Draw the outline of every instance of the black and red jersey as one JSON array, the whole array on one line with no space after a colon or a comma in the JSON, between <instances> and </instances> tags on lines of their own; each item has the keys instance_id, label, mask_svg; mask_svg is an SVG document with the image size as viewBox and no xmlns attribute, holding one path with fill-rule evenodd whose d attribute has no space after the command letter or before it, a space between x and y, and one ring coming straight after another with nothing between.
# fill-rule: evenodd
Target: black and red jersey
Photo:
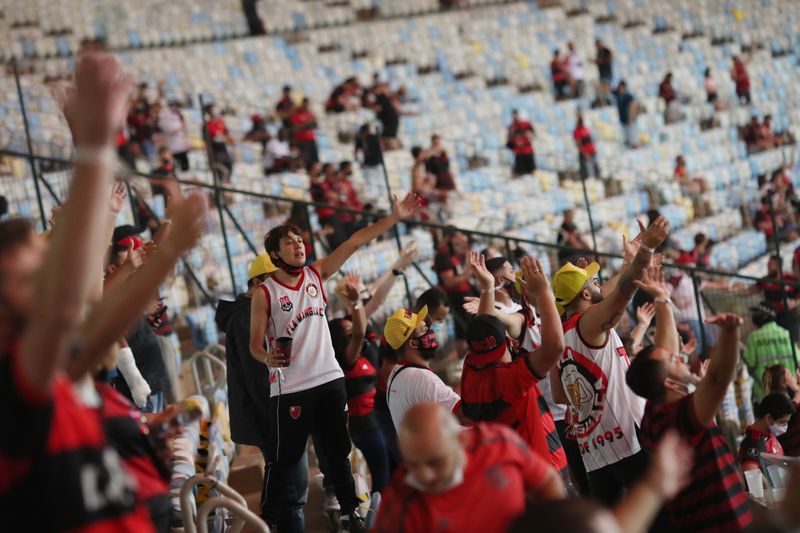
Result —
<instances>
[{"instance_id":1,"label":"black and red jersey","mask_svg":"<svg viewBox=\"0 0 800 533\"><path fill-rule=\"evenodd\" d=\"M739 471L733 455L716 423L707 428L699 423L692 402L695 395L691 394L677 401L659 405L648 402L642 422L641 439L646 448L653 451L660 440L669 429L676 429L694 450L694 464L691 471L691 482L667 506L673 526L678 531L731 532L744 530L752 521L748 498L743 488Z\"/></svg>"},{"instance_id":2,"label":"black and red jersey","mask_svg":"<svg viewBox=\"0 0 800 533\"><path fill-rule=\"evenodd\" d=\"M579 148L580 153L583 155L595 155L597 151L592 138L591 133L585 125L577 127L573 132L573 136Z\"/></svg>"},{"instance_id":3,"label":"black and red jersey","mask_svg":"<svg viewBox=\"0 0 800 533\"><path fill-rule=\"evenodd\" d=\"M0 356L0 403L3 407L5 417L0 435L0 513L3 517L2 531L65 531L86 533L113 532L148 532L154 529L147 508L137 501L136 481L125 468L117 452L107 444L100 413L79 403L68 379L63 375L55 376L50 394L43 394L33 389L20 371L16 354Z\"/></svg>"},{"instance_id":4,"label":"black and red jersey","mask_svg":"<svg viewBox=\"0 0 800 533\"><path fill-rule=\"evenodd\" d=\"M523 120L519 120L512 123L509 127L510 132L508 141L509 147L515 155L522 155L533 154L534 150L531 140L527 133L534 131L530 122Z\"/></svg>"}]
</instances>

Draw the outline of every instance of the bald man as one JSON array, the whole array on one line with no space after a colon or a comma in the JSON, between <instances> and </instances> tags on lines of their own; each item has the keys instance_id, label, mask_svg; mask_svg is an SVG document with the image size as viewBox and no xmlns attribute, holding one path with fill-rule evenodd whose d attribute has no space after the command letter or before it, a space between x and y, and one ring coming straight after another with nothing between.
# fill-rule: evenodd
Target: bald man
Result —
<instances>
[{"instance_id":1,"label":"bald man","mask_svg":"<svg viewBox=\"0 0 800 533\"><path fill-rule=\"evenodd\" d=\"M461 428L452 413L438 404L425 403L412 406L406 413L398 429L399 446L405 462L384 492L375 530L380 533L435 531L439 533L473 531L504 531L525 509L526 499L536 501L562 499L566 494L562 480L547 460L532 453L522 439L511 429L500 425L479 423L469 428Z\"/></svg>"}]
</instances>

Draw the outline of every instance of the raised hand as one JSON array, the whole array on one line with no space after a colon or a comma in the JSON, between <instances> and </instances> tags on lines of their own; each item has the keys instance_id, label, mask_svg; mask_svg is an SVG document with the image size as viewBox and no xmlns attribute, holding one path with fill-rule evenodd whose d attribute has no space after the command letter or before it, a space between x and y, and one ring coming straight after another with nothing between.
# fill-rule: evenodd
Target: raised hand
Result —
<instances>
[{"instance_id":1,"label":"raised hand","mask_svg":"<svg viewBox=\"0 0 800 533\"><path fill-rule=\"evenodd\" d=\"M584 257L579 257L576 262L575 265L579 268L585 269L588 265L589 264L588 260Z\"/></svg>"},{"instance_id":2,"label":"raised hand","mask_svg":"<svg viewBox=\"0 0 800 533\"><path fill-rule=\"evenodd\" d=\"M393 211L399 220L404 220L413 216L422 206L422 201L419 196L413 193L409 193L402 201L395 195L392 196L393 202Z\"/></svg>"},{"instance_id":3,"label":"raised hand","mask_svg":"<svg viewBox=\"0 0 800 533\"><path fill-rule=\"evenodd\" d=\"M361 280L359 274L354 272L350 272L345 275L345 283L342 290L344 296L347 301L355 305L361 301L360 292Z\"/></svg>"},{"instance_id":4,"label":"raised hand","mask_svg":"<svg viewBox=\"0 0 800 533\"><path fill-rule=\"evenodd\" d=\"M111 195L109 206L114 215L118 215L124 205L125 199L127 198L128 194L127 188L124 182L119 181L114 184Z\"/></svg>"},{"instance_id":5,"label":"raised hand","mask_svg":"<svg viewBox=\"0 0 800 533\"><path fill-rule=\"evenodd\" d=\"M527 298L535 303L544 294L551 293L550 283L548 277L544 271L541 262L530 257L524 257L521 261L523 276L521 282L524 288L525 294Z\"/></svg>"},{"instance_id":6,"label":"raised hand","mask_svg":"<svg viewBox=\"0 0 800 533\"><path fill-rule=\"evenodd\" d=\"M622 234L623 244L624 260L626 263L630 263L638 252L641 245L641 238L646 229L641 221L637 219L640 230L639 234L632 240L628 241L626 234Z\"/></svg>"},{"instance_id":7,"label":"raised hand","mask_svg":"<svg viewBox=\"0 0 800 533\"><path fill-rule=\"evenodd\" d=\"M651 458L651 464L644 482L661 497L665 500L670 500L676 496L681 489L687 485L690 480L690 474L694 461L692 448L682 440L676 431L671 430L664 435Z\"/></svg>"},{"instance_id":8,"label":"raised hand","mask_svg":"<svg viewBox=\"0 0 800 533\"><path fill-rule=\"evenodd\" d=\"M720 313L705 320L705 323L715 325L725 330L738 330L744 321L740 316L733 313Z\"/></svg>"},{"instance_id":9,"label":"raised hand","mask_svg":"<svg viewBox=\"0 0 800 533\"><path fill-rule=\"evenodd\" d=\"M636 313L637 323L642 324L649 325L652 321L655 316L655 306L652 302L647 302L636 309Z\"/></svg>"},{"instance_id":10,"label":"raised hand","mask_svg":"<svg viewBox=\"0 0 800 533\"><path fill-rule=\"evenodd\" d=\"M485 265L485 260L484 256L476 252L472 251L469 256L469 261L468 263L471 269L472 276L475 278L481 288L485 290L493 289L495 285L494 276L489 272Z\"/></svg>"},{"instance_id":11,"label":"raised hand","mask_svg":"<svg viewBox=\"0 0 800 533\"><path fill-rule=\"evenodd\" d=\"M669 233L669 222L663 216L659 216L649 227L640 234L641 239L641 243L649 248L656 248L662 244Z\"/></svg>"},{"instance_id":12,"label":"raised hand","mask_svg":"<svg viewBox=\"0 0 800 533\"><path fill-rule=\"evenodd\" d=\"M416 241L412 241L402 249L398 258L394 263L393 268L397 270L402 271L406 268L416 259L417 255Z\"/></svg>"},{"instance_id":13,"label":"raised hand","mask_svg":"<svg viewBox=\"0 0 800 533\"><path fill-rule=\"evenodd\" d=\"M695 374L700 380L704 379L707 374L711 359L709 358L699 364L698 370Z\"/></svg>"},{"instance_id":14,"label":"raised hand","mask_svg":"<svg viewBox=\"0 0 800 533\"><path fill-rule=\"evenodd\" d=\"M480 299L476 297L472 296L467 296L464 298L464 302L462 306L464 310L468 313L473 315L478 314L480 303Z\"/></svg>"},{"instance_id":15,"label":"raised hand","mask_svg":"<svg viewBox=\"0 0 800 533\"><path fill-rule=\"evenodd\" d=\"M195 191L184 197L173 199L167 214L171 221L171 230L160 246L161 250L181 255L188 251L196 245L206 228L206 223L205 219L208 208L205 194L199 191Z\"/></svg>"},{"instance_id":16,"label":"raised hand","mask_svg":"<svg viewBox=\"0 0 800 533\"><path fill-rule=\"evenodd\" d=\"M650 267L644 270L644 271L642 280L634 280L633 283L639 288L654 298L669 298L671 293L668 284L665 282L663 273L661 272L660 268Z\"/></svg>"}]
</instances>

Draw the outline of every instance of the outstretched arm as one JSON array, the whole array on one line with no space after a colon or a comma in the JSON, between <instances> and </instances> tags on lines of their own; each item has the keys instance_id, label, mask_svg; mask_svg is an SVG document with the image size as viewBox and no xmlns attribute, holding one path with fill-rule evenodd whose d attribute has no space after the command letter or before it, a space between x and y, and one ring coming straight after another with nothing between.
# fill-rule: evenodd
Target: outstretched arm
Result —
<instances>
[{"instance_id":1,"label":"outstretched arm","mask_svg":"<svg viewBox=\"0 0 800 533\"><path fill-rule=\"evenodd\" d=\"M384 272L372 285L373 289L372 296L368 302L364 305L364 310L368 319L381 307L394 284L397 278L394 274L394 270L402 272L416 258L417 252L415 243L411 242L406 247L401 250L400 255L391 268Z\"/></svg>"},{"instance_id":2,"label":"outstretched arm","mask_svg":"<svg viewBox=\"0 0 800 533\"><path fill-rule=\"evenodd\" d=\"M90 291L97 281L98 267L102 262L104 225L107 221L108 199L112 170L106 160L98 155L113 152L113 136L118 126L122 124L126 113L129 85L115 57L101 54L86 54L80 58L75 71L75 88L65 96L64 112L73 134L73 139L80 155L75 165L75 176L71 184L67 200L61 210L58 225L51 234L49 250L39 272L34 297L34 311L21 337L19 365L29 385L38 392L48 393L56 369L64 366L67 357L69 340L84 310Z\"/></svg>"},{"instance_id":3,"label":"outstretched arm","mask_svg":"<svg viewBox=\"0 0 800 533\"><path fill-rule=\"evenodd\" d=\"M680 338L678 334L672 306L669 299L670 293L669 286L665 283L663 274L659 268L651 267L645 271L642 281L634 281L636 286L654 298L655 314L657 324L654 341L655 345L671 354L680 354Z\"/></svg>"},{"instance_id":4,"label":"outstretched arm","mask_svg":"<svg viewBox=\"0 0 800 533\"><path fill-rule=\"evenodd\" d=\"M663 217L658 217L642 235L641 240L642 244L630 266L623 273L615 290L599 303L590 307L581 318L578 325L581 335L591 344L600 345L604 343L608 331L617 325L636 289L635 281L641 279L644 271L649 265L653 250L663 242L669 231L669 222Z\"/></svg>"},{"instance_id":5,"label":"outstretched arm","mask_svg":"<svg viewBox=\"0 0 800 533\"><path fill-rule=\"evenodd\" d=\"M693 406L699 423L705 427L712 424L727 392L728 388L734 377L737 363L739 358L739 349L740 327L743 320L738 315L730 313L723 313L708 319L705 323L718 325L721 329L717 353L711 358L706 376L701 380L693 397Z\"/></svg>"},{"instance_id":6,"label":"outstretched arm","mask_svg":"<svg viewBox=\"0 0 800 533\"><path fill-rule=\"evenodd\" d=\"M344 289L344 295L350 306L352 321L352 331L350 339L343 355L344 368L349 369L353 367L361 352L367 328L367 319L359 292L360 279L358 275L352 273L347 275L346 280L346 285Z\"/></svg>"},{"instance_id":7,"label":"outstretched arm","mask_svg":"<svg viewBox=\"0 0 800 533\"><path fill-rule=\"evenodd\" d=\"M395 195L393 213L371 225L356 232L346 241L334 250L330 255L315 262L313 266L320 274L323 280L330 278L361 246L365 245L390 229L399 221L411 217L419 208L422 202L416 195L409 193L401 202Z\"/></svg>"}]
</instances>

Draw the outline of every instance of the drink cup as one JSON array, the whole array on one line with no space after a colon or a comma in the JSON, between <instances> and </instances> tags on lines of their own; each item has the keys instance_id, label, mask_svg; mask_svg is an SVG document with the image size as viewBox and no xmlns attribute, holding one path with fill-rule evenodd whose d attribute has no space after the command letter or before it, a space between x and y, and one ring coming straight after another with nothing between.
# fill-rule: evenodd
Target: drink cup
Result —
<instances>
[{"instance_id":1,"label":"drink cup","mask_svg":"<svg viewBox=\"0 0 800 533\"><path fill-rule=\"evenodd\" d=\"M282 366L287 367L290 365L291 359L291 352L293 339L290 337L278 337L274 343L276 352L282 355L284 361Z\"/></svg>"}]
</instances>

